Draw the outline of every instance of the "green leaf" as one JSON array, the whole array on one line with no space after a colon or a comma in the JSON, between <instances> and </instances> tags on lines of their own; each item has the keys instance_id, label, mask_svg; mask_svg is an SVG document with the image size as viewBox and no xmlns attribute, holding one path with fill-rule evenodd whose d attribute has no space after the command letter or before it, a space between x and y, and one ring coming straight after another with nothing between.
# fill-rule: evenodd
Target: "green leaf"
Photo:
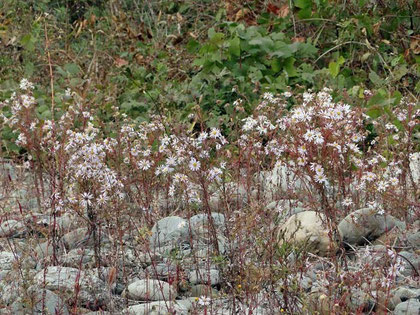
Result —
<instances>
[{"instance_id":1,"label":"green leaf","mask_svg":"<svg viewBox=\"0 0 420 315\"><path fill-rule=\"evenodd\" d=\"M375 119L381 116L382 114L382 110L379 108L372 108L367 111L367 115L372 118Z\"/></svg>"},{"instance_id":2,"label":"green leaf","mask_svg":"<svg viewBox=\"0 0 420 315\"><path fill-rule=\"evenodd\" d=\"M406 66L405 65L401 65L403 66L399 66L395 71L393 71L394 76L393 80L396 81L398 81L404 76L408 73L408 70Z\"/></svg>"},{"instance_id":3,"label":"green leaf","mask_svg":"<svg viewBox=\"0 0 420 315\"><path fill-rule=\"evenodd\" d=\"M24 48L31 52L32 51L34 50L35 44L34 46L36 39L30 34L26 34L21 38L20 42Z\"/></svg>"},{"instance_id":4,"label":"green leaf","mask_svg":"<svg viewBox=\"0 0 420 315\"><path fill-rule=\"evenodd\" d=\"M223 33L215 32L214 28L210 28L208 31L208 33L209 39L211 44L215 45L219 45L223 41L224 35Z\"/></svg>"},{"instance_id":5,"label":"green leaf","mask_svg":"<svg viewBox=\"0 0 420 315\"><path fill-rule=\"evenodd\" d=\"M41 117L45 119L50 119L52 118L51 111L48 109L46 110L41 113Z\"/></svg>"},{"instance_id":6,"label":"green leaf","mask_svg":"<svg viewBox=\"0 0 420 315\"><path fill-rule=\"evenodd\" d=\"M371 71L369 75L369 78L374 85L379 86L383 84L383 80L373 71Z\"/></svg>"},{"instance_id":7,"label":"green leaf","mask_svg":"<svg viewBox=\"0 0 420 315\"><path fill-rule=\"evenodd\" d=\"M240 41L239 37L235 37L229 41L229 51L231 55L239 57L241 52L240 45Z\"/></svg>"},{"instance_id":8,"label":"green leaf","mask_svg":"<svg viewBox=\"0 0 420 315\"><path fill-rule=\"evenodd\" d=\"M271 61L271 67L273 71L273 72L277 73L278 72L282 69L282 66L280 60L277 58L276 58Z\"/></svg>"},{"instance_id":9,"label":"green leaf","mask_svg":"<svg viewBox=\"0 0 420 315\"><path fill-rule=\"evenodd\" d=\"M385 100L384 96L378 93L371 97L367 103L367 107L370 107L375 105L379 105L383 104Z\"/></svg>"},{"instance_id":10,"label":"green leaf","mask_svg":"<svg viewBox=\"0 0 420 315\"><path fill-rule=\"evenodd\" d=\"M76 87L80 86L83 82L84 81L80 78L76 78L78 77L74 78L71 78L69 82L70 87L76 88Z\"/></svg>"},{"instance_id":11,"label":"green leaf","mask_svg":"<svg viewBox=\"0 0 420 315\"><path fill-rule=\"evenodd\" d=\"M318 50L313 44L309 43L301 43L297 42L293 44L298 44L297 49L298 47L297 53L298 53L304 57L310 57L314 56L317 52Z\"/></svg>"},{"instance_id":12,"label":"green leaf","mask_svg":"<svg viewBox=\"0 0 420 315\"><path fill-rule=\"evenodd\" d=\"M25 76L27 77L31 77L33 75L34 71L34 64L31 62L27 62L25 65Z\"/></svg>"},{"instance_id":13,"label":"green leaf","mask_svg":"<svg viewBox=\"0 0 420 315\"><path fill-rule=\"evenodd\" d=\"M403 96L402 95L399 91L395 91L392 96L394 100L394 104L392 105L398 106L398 105L400 102Z\"/></svg>"},{"instance_id":14,"label":"green leaf","mask_svg":"<svg viewBox=\"0 0 420 315\"><path fill-rule=\"evenodd\" d=\"M121 107L122 110L127 111L131 110L133 106L133 103L129 101L125 102L123 102L120 107Z\"/></svg>"},{"instance_id":15,"label":"green leaf","mask_svg":"<svg viewBox=\"0 0 420 315\"><path fill-rule=\"evenodd\" d=\"M419 80L416 84L415 89L416 92L419 93L420 93L420 82Z\"/></svg>"},{"instance_id":16,"label":"green leaf","mask_svg":"<svg viewBox=\"0 0 420 315\"><path fill-rule=\"evenodd\" d=\"M366 52L368 53L363 54L361 58L361 61L366 61L368 59L371 54L370 52Z\"/></svg>"},{"instance_id":17,"label":"green leaf","mask_svg":"<svg viewBox=\"0 0 420 315\"><path fill-rule=\"evenodd\" d=\"M62 67L58 66L57 65L56 70L61 76L66 77L67 77L67 74Z\"/></svg>"},{"instance_id":18,"label":"green leaf","mask_svg":"<svg viewBox=\"0 0 420 315\"><path fill-rule=\"evenodd\" d=\"M222 8L220 9L219 9L215 17L215 20L218 22L220 22L222 18L222 17L226 15L226 10Z\"/></svg>"},{"instance_id":19,"label":"green leaf","mask_svg":"<svg viewBox=\"0 0 420 315\"><path fill-rule=\"evenodd\" d=\"M346 60L343 56L339 56L339 57L337 61L338 64L340 65L344 64Z\"/></svg>"},{"instance_id":20,"label":"green leaf","mask_svg":"<svg viewBox=\"0 0 420 315\"><path fill-rule=\"evenodd\" d=\"M274 48L274 52L273 52L269 55L272 57L284 58L287 58L292 56L293 50L291 49L291 45L287 45L286 43L277 41L279 42L275 42Z\"/></svg>"},{"instance_id":21,"label":"green leaf","mask_svg":"<svg viewBox=\"0 0 420 315\"><path fill-rule=\"evenodd\" d=\"M396 142L393 137L393 135L389 135L388 137L387 135L387 141L389 145L392 145L396 143Z\"/></svg>"},{"instance_id":22,"label":"green leaf","mask_svg":"<svg viewBox=\"0 0 420 315\"><path fill-rule=\"evenodd\" d=\"M250 71L248 74L249 79L250 78L252 82L256 82L261 80L263 77L262 71L257 68L251 66Z\"/></svg>"},{"instance_id":23,"label":"green leaf","mask_svg":"<svg viewBox=\"0 0 420 315\"><path fill-rule=\"evenodd\" d=\"M335 78L336 78L339 73L340 69L340 64L337 62L330 62L329 65L329 71L332 77Z\"/></svg>"},{"instance_id":24,"label":"green leaf","mask_svg":"<svg viewBox=\"0 0 420 315\"><path fill-rule=\"evenodd\" d=\"M198 50L200 46L199 42L193 39L192 39L187 43L186 47L188 51L188 52L193 53L194 53Z\"/></svg>"},{"instance_id":25,"label":"green leaf","mask_svg":"<svg viewBox=\"0 0 420 315\"><path fill-rule=\"evenodd\" d=\"M249 42L250 45L260 46L261 49L267 52L270 52L272 49L274 45L274 43L272 39L268 37L258 37L260 38L256 38L250 41Z\"/></svg>"},{"instance_id":26,"label":"green leaf","mask_svg":"<svg viewBox=\"0 0 420 315\"><path fill-rule=\"evenodd\" d=\"M297 72L294 66L294 61L295 63L296 59L292 57L290 57L286 59L284 64L284 68L286 71L289 77L293 77L297 76Z\"/></svg>"},{"instance_id":27,"label":"green leaf","mask_svg":"<svg viewBox=\"0 0 420 315\"><path fill-rule=\"evenodd\" d=\"M380 94L382 93L378 93L376 94L370 98L367 104L367 107L375 106L376 105L384 107L390 105L391 105L395 102L395 98L391 98L386 95Z\"/></svg>"},{"instance_id":28,"label":"green leaf","mask_svg":"<svg viewBox=\"0 0 420 315\"><path fill-rule=\"evenodd\" d=\"M38 106L37 109L38 113L40 113L40 114L45 111L49 110L49 107L46 105L41 105L43 106Z\"/></svg>"},{"instance_id":29,"label":"green leaf","mask_svg":"<svg viewBox=\"0 0 420 315\"><path fill-rule=\"evenodd\" d=\"M307 19L311 17L312 15L312 8L310 7L305 8L301 9L298 13L298 17L301 19Z\"/></svg>"},{"instance_id":30,"label":"green leaf","mask_svg":"<svg viewBox=\"0 0 420 315\"><path fill-rule=\"evenodd\" d=\"M19 145L18 147L15 143L11 142L6 142L6 145L8 149L9 150L15 153L19 153L20 150Z\"/></svg>"},{"instance_id":31,"label":"green leaf","mask_svg":"<svg viewBox=\"0 0 420 315\"><path fill-rule=\"evenodd\" d=\"M64 70L69 74L72 76L74 76L79 73L80 69L78 65L73 63L69 63L64 65Z\"/></svg>"},{"instance_id":32,"label":"green leaf","mask_svg":"<svg viewBox=\"0 0 420 315\"><path fill-rule=\"evenodd\" d=\"M302 9L308 8L312 7L312 0L296 0L295 2L295 6Z\"/></svg>"}]
</instances>

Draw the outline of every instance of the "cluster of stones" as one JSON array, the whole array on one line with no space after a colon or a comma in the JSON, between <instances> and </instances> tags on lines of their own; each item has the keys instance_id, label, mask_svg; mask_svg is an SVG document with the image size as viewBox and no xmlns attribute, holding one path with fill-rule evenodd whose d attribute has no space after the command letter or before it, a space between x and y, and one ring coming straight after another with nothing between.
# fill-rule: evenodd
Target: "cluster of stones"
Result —
<instances>
[{"instance_id":1,"label":"cluster of stones","mask_svg":"<svg viewBox=\"0 0 420 315\"><path fill-rule=\"evenodd\" d=\"M101 247L99 267L94 247L93 239L87 228L78 226L79 220L68 213L56 218L55 223L60 236L53 251L52 242L42 238L50 229L53 219L49 215L38 213L27 215L23 220L9 219L0 221L0 314L72 314L76 308L78 313L95 314L115 313L122 314L188 314L203 311L198 299L204 297L212 297L211 314L233 314L237 309L223 293L223 276L221 268L208 258L215 254L227 256L232 248L225 237L227 226L224 215L215 211L219 209L218 198L213 197L210 204L213 211L210 217L206 212L187 218L176 216L166 217L156 222L147 240L148 250L139 251L138 240L128 231L122 238L122 242L105 233L99 235ZM378 213L376 209L364 208L353 212L341 220L337 227L331 227L327 217L320 212L308 210L298 205L290 208L290 202L278 230L278 241L305 247L306 250L319 257L332 257L341 250L352 251L354 259L348 261L349 268L361 265L359 252L370 252L369 259L374 260L379 269L390 247L399 253L405 268L395 280L395 289L391 290L386 308L398 315L420 313L420 289L418 285L420 266L420 221L413 221L410 226L389 215ZM318 270L325 268L321 259L319 264L314 264L302 278L302 286L314 302L322 306L328 293L319 277ZM349 296L348 303L355 313L362 310L367 313L376 309L376 300L365 294L366 290L355 288ZM271 201L276 198L266 189L267 208L287 207L283 201ZM273 314L277 313L262 303L261 307L253 310L253 314ZM245 198L247 194L237 188L238 196ZM279 184L286 185L295 179L286 176L287 182ZM51 259L54 253L58 264L54 265ZM330 309L325 309L324 314L332 313ZM282 293L278 291L278 299L282 299ZM371 293L376 290L372 283ZM239 309L246 309L246 304Z\"/></svg>"},{"instance_id":2,"label":"cluster of stones","mask_svg":"<svg viewBox=\"0 0 420 315\"><path fill-rule=\"evenodd\" d=\"M178 314L185 314L198 304L197 298L204 296L216 297L221 279L219 269L214 265L207 265L206 258L209 253L214 251L212 244L208 242L208 216L204 214L193 216L188 220L175 216L167 217L157 222L153 228L150 238L150 252L138 253L134 248L135 241L127 237L120 265L129 270L128 286L123 285L122 271L109 266L106 253L111 247L112 240L104 235L101 240L103 257L101 268L95 268L95 256L92 239L87 228L74 228L74 222L68 214L56 219L61 231L67 231L58 242L64 246L58 249L60 266L44 266L53 253L51 244L47 241L29 248L24 244L29 242L28 236L36 231L29 231L29 227L33 228L46 223L47 216L39 214L31 214L31 220L35 219L36 224L31 226L25 222L21 224L15 220L4 221L0 226L0 305L7 306L0 310L0 314L21 313L41 314L43 309L49 314L67 314L71 313L70 305L77 304L82 309L95 311L99 309L119 308L122 314L152 314L152 311L174 311ZM218 247L222 254L225 250L225 241L223 237L224 219L223 214L213 213L212 218L219 235ZM174 252L183 257L182 270L169 259ZM25 284L15 280L22 277L15 273L25 269L25 283L31 285L25 289ZM173 284L175 279L182 278L187 283L177 286ZM21 298L24 289L26 298ZM126 308L126 300L130 306Z\"/></svg>"}]
</instances>

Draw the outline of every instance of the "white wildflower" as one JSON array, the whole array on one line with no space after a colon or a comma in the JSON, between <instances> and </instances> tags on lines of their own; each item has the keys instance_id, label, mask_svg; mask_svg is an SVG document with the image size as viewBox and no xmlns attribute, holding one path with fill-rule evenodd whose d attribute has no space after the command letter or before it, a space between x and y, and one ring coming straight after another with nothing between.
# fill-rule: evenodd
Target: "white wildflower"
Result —
<instances>
[{"instance_id":1,"label":"white wildflower","mask_svg":"<svg viewBox=\"0 0 420 315\"><path fill-rule=\"evenodd\" d=\"M347 198L343 200L342 204L347 207L352 205L353 203L352 199L351 198Z\"/></svg>"},{"instance_id":2,"label":"white wildflower","mask_svg":"<svg viewBox=\"0 0 420 315\"><path fill-rule=\"evenodd\" d=\"M189 168L193 171L195 171L199 170L201 165L200 161L198 161L194 158L192 158L189 163Z\"/></svg>"},{"instance_id":3,"label":"white wildflower","mask_svg":"<svg viewBox=\"0 0 420 315\"><path fill-rule=\"evenodd\" d=\"M205 296L201 296L198 301L198 303L202 306L206 306L210 305L211 301L211 299L210 298Z\"/></svg>"},{"instance_id":4,"label":"white wildflower","mask_svg":"<svg viewBox=\"0 0 420 315\"><path fill-rule=\"evenodd\" d=\"M23 78L20 82L20 86L19 84L20 89L25 90L34 89L34 87L33 83L32 83L25 78Z\"/></svg>"}]
</instances>

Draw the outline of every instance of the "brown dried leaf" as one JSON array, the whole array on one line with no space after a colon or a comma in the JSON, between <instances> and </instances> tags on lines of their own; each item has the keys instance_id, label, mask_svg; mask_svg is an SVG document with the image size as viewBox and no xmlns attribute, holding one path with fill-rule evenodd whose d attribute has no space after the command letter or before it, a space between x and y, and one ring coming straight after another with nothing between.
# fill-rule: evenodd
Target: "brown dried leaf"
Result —
<instances>
[{"instance_id":1,"label":"brown dried leaf","mask_svg":"<svg viewBox=\"0 0 420 315\"><path fill-rule=\"evenodd\" d=\"M306 39L305 37L293 37L292 40L294 42L299 42L304 43Z\"/></svg>"},{"instance_id":2,"label":"brown dried leaf","mask_svg":"<svg viewBox=\"0 0 420 315\"><path fill-rule=\"evenodd\" d=\"M108 284L111 285L115 282L116 277L117 273L117 269L114 267L112 267L109 272L108 279Z\"/></svg>"},{"instance_id":3,"label":"brown dried leaf","mask_svg":"<svg viewBox=\"0 0 420 315\"><path fill-rule=\"evenodd\" d=\"M235 21L238 21L244 18L250 11L249 9L245 8L243 9L238 10L236 14L235 15Z\"/></svg>"},{"instance_id":4,"label":"brown dried leaf","mask_svg":"<svg viewBox=\"0 0 420 315\"><path fill-rule=\"evenodd\" d=\"M91 14L89 19L89 23L92 25L94 25L96 21L96 16L93 14Z\"/></svg>"},{"instance_id":5,"label":"brown dried leaf","mask_svg":"<svg viewBox=\"0 0 420 315\"><path fill-rule=\"evenodd\" d=\"M288 16L288 15L290 11L289 6L290 5L286 4L282 6L281 6L277 14L278 16L283 18L287 16Z\"/></svg>"},{"instance_id":6,"label":"brown dried leaf","mask_svg":"<svg viewBox=\"0 0 420 315\"><path fill-rule=\"evenodd\" d=\"M116 66L119 68L120 68L128 64L128 61L125 60L121 58L116 58L115 61Z\"/></svg>"},{"instance_id":7,"label":"brown dried leaf","mask_svg":"<svg viewBox=\"0 0 420 315\"><path fill-rule=\"evenodd\" d=\"M375 35L378 35L381 23L382 22L377 22L377 23L373 25L373 31Z\"/></svg>"},{"instance_id":8,"label":"brown dried leaf","mask_svg":"<svg viewBox=\"0 0 420 315\"><path fill-rule=\"evenodd\" d=\"M417 55L420 54L420 35L417 35L412 39L410 44L410 48L413 53Z\"/></svg>"},{"instance_id":9,"label":"brown dried leaf","mask_svg":"<svg viewBox=\"0 0 420 315\"><path fill-rule=\"evenodd\" d=\"M177 11L176 16L178 23L180 23L184 20L183 19L182 15L178 12Z\"/></svg>"},{"instance_id":10,"label":"brown dried leaf","mask_svg":"<svg viewBox=\"0 0 420 315\"><path fill-rule=\"evenodd\" d=\"M284 6L278 7L270 2L267 7L267 11L276 15L279 17L283 18L287 16L289 13L289 5L287 4L282 5Z\"/></svg>"},{"instance_id":11,"label":"brown dried leaf","mask_svg":"<svg viewBox=\"0 0 420 315\"><path fill-rule=\"evenodd\" d=\"M145 60L143 55L142 55L138 53L138 54L135 55L135 59L137 63L138 64L140 65L144 63Z\"/></svg>"}]
</instances>

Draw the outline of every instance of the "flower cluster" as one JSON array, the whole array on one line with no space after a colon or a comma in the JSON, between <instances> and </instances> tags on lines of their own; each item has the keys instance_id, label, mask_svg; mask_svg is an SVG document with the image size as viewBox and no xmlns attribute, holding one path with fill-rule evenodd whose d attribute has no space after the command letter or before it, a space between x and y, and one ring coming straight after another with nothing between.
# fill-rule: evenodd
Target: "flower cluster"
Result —
<instances>
[{"instance_id":1,"label":"flower cluster","mask_svg":"<svg viewBox=\"0 0 420 315\"><path fill-rule=\"evenodd\" d=\"M103 206L113 197L121 198L125 197L122 191L123 186L117 175L116 171L111 169L106 163L106 154L116 146L116 141L113 139L107 139L104 141L96 141L98 134L98 129L94 127L89 121L87 128L82 132L67 131L67 140L65 143L65 152L69 155L68 166L68 171L69 181L73 183L85 183L84 187L85 191L81 194L81 198L71 198L70 202L75 203L77 202L83 207L93 204ZM70 185L70 191L76 189L74 185ZM77 196L74 192L71 196Z\"/></svg>"},{"instance_id":2,"label":"flower cluster","mask_svg":"<svg viewBox=\"0 0 420 315\"><path fill-rule=\"evenodd\" d=\"M173 126L173 122L166 117L152 115L147 122L137 123L115 110L115 123L116 137L108 138L95 124L95 118L77 97L77 93L67 90L62 95L63 100L68 106L57 120L39 119L35 111L36 101L33 95L34 85L23 78L20 84L20 91L2 104L11 107L11 115L2 117L4 123L17 133L16 144L25 148L30 152L37 149L47 152L55 159L59 156L66 159L59 168L60 178L69 182L68 195L72 204L83 206L91 204L104 204L114 197L122 198L124 190L134 189L144 208L149 208L155 194L162 194L189 203L201 203L208 190L222 183L234 168L246 166L250 173L263 169L283 165L303 182L302 187L337 201L347 210L353 206L364 206L370 202L379 201L388 194L397 192L405 178L404 170L414 146L410 141L413 133L418 124L419 111L415 109L415 104L403 99L400 106L392 111L393 120L383 118L371 120L362 106L352 106L346 103L334 101L329 88L315 94L310 91L294 96L289 92L274 96L270 93L265 93L261 102L250 116L242 116L234 125L238 130L227 140L224 133L217 127L208 127L205 122L195 121L197 128L190 129L190 125L180 122ZM367 125L372 125L380 136L368 130ZM88 182L96 183L93 189L88 188ZM239 153L232 159L232 150ZM84 196L76 196L78 192Z\"/></svg>"},{"instance_id":3,"label":"flower cluster","mask_svg":"<svg viewBox=\"0 0 420 315\"><path fill-rule=\"evenodd\" d=\"M271 165L287 165L290 170L306 181L312 192L314 188L328 193L339 192L344 207L352 206L354 194L358 196L357 201L366 203L379 198L389 193L398 191L403 177L403 165L408 157L401 158L401 154L385 155L380 152L398 149L402 152L412 152L413 148L409 140L414 129L418 124L418 114L414 110L414 104L403 100L401 106L393 111L398 120L400 127L390 123L383 123L388 133L405 130L402 135L393 135L392 138L386 137L387 132L382 132L383 137L374 137L367 127L371 123L380 130L377 120L370 119L363 107L350 105L342 102L335 102L328 88L318 93L305 92L301 97L295 96L295 104L290 105L290 96L281 98L266 93L262 102L253 115L243 119L242 134L238 142L242 147L253 148L251 156L258 156L260 160L272 159ZM390 147L390 139L394 141Z\"/></svg>"},{"instance_id":4,"label":"flower cluster","mask_svg":"<svg viewBox=\"0 0 420 315\"><path fill-rule=\"evenodd\" d=\"M209 181L213 183L220 181L225 163L217 161L222 149L229 143L218 128L213 128L196 133L191 133L184 129L184 133L167 135L165 131L165 122L160 120L160 117L152 117L151 122L145 122L137 126L131 125L128 119L120 129L122 143L121 148L125 164L133 170L131 177L139 183L144 190L153 183L158 183L159 187L167 187L167 194L171 197L178 198L185 202L192 203L201 203L202 198L203 184Z\"/></svg>"}]
</instances>

